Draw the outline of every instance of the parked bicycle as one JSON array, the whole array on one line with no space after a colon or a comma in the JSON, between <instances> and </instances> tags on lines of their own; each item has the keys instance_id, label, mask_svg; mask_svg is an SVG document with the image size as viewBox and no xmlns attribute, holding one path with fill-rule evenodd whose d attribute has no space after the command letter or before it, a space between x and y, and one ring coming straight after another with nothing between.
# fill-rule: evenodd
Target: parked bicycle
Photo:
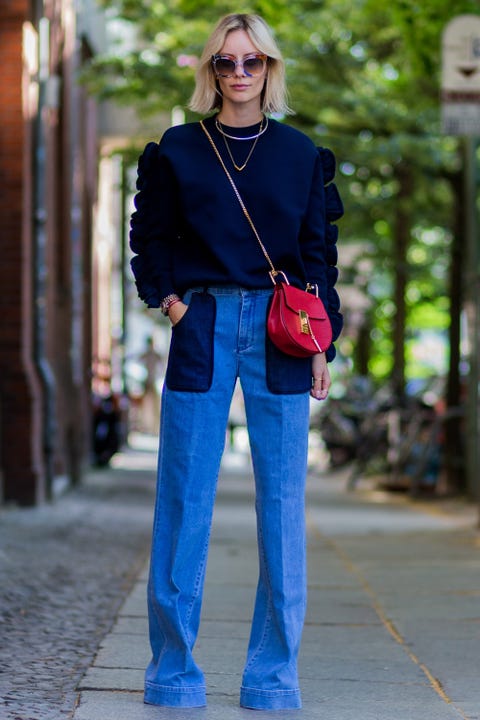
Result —
<instances>
[{"instance_id":1,"label":"parked bicycle","mask_svg":"<svg viewBox=\"0 0 480 720\"><path fill-rule=\"evenodd\" d=\"M443 409L440 400L443 390L442 383L437 379L419 384L406 395L404 402L399 403L387 385L375 391L365 377L350 381L343 396L329 400L312 420L312 428L318 430L329 454L331 467L351 466L346 485L349 490L354 490L361 478L367 476L377 476L381 485L391 489L407 490L413 495L436 488L441 474L444 458L444 424L452 418L462 418L461 406Z\"/></svg>"}]
</instances>

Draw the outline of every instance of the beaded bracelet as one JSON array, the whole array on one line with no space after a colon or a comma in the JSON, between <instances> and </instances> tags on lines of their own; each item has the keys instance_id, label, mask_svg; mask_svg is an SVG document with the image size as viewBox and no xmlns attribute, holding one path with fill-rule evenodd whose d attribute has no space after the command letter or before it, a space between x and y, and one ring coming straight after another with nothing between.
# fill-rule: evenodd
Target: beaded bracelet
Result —
<instances>
[{"instance_id":1,"label":"beaded bracelet","mask_svg":"<svg viewBox=\"0 0 480 720\"><path fill-rule=\"evenodd\" d=\"M161 301L160 306L161 311L163 315L168 316L168 313L171 306L180 300L180 297L174 293L167 296Z\"/></svg>"}]
</instances>

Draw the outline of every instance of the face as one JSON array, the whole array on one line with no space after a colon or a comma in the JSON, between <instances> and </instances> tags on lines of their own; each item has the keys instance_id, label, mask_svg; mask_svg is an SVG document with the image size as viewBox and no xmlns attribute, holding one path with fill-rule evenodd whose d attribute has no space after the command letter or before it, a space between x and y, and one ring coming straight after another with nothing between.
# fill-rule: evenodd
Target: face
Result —
<instances>
[{"instance_id":1,"label":"face","mask_svg":"<svg viewBox=\"0 0 480 720\"><path fill-rule=\"evenodd\" d=\"M223 96L223 102L238 104L251 104L260 107L261 101L261 96L267 73L267 64L265 60L263 69L258 75L256 68L253 75L249 73L248 62L246 68L239 62L247 56L258 54L259 50L254 45L246 32L242 30L234 30L228 34L218 55L229 55L234 57L237 61L235 69L231 68L231 77L216 77Z\"/></svg>"}]
</instances>

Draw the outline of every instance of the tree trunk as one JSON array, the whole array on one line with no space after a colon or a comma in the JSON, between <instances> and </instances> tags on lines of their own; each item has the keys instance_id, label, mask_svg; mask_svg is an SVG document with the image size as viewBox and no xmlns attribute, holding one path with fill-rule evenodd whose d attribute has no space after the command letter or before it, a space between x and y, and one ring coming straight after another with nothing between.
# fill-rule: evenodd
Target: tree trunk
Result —
<instances>
[{"instance_id":1,"label":"tree trunk","mask_svg":"<svg viewBox=\"0 0 480 720\"><path fill-rule=\"evenodd\" d=\"M407 255L410 239L411 224L410 211L414 183L412 173L407 166L400 164L396 170L396 178L399 183L399 190L397 196L397 209L394 224L394 240L393 255L395 279L394 286L394 301L396 310L393 329L393 357L392 384L395 397L401 402L404 398L405 388L405 342L406 308L405 296L408 277L408 270Z\"/></svg>"},{"instance_id":2,"label":"tree trunk","mask_svg":"<svg viewBox=\"0 0 480 720\"><path fill-rule=\"evenodd\" d=\"M355 352L355 365L358 375L368 377L369 373L369 362L371 355L371 340L370 336L371 328L371 319L369 318L359 327L357 341Z\"/></svg>"},{"instance_id":3,"label":"tree trunk","mask_svg":"<svg viewBox=\"0 0 480 720\"><path fill-rule=\"evenodd\" d=\"M447 489L457 493L465 490L465 422L460 417L458 413L464 405L462 397L460 367L461 314L464 300L463 293L463 262L466 256L465 239L465 220L463 198L463 185L461 172L450 178L454 199L455 216L451 252L449 285L450 309L449 346L450 350L448 374L445 399L446 403L446 417L444 425L444 465L446 476Z\"/></svg>"}]
</instances>

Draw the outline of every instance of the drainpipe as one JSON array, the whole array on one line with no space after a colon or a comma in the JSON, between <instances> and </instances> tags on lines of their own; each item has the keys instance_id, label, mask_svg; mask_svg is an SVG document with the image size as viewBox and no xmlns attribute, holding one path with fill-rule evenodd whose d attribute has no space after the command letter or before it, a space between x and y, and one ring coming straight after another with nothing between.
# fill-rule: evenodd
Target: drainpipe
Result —
<instances>
[{"instance_id":1,"label":"drainpipe","mask_svg":"<svg viewBox=\"0 0 480 720\"><path fill-rule=\"evenodd\" d=\"M33 281L34 349L34 360L42 388L43 407L42 442L46 475L46 488L47 500L52 498L54 471L53 465L54 443L57 428L55 412L55 378L46 354L47 334L47 294L48 270L46 257L47 245L47 188L46 184L47 128L47 119L46 115L51 87L49 69L49 42L50 24L47 18L41 17L38 23L39 49L39 66L38 79L39 91L38 108L34 126L33 189L33 231L34 253Z\"/></svg>"}]
</instances>

